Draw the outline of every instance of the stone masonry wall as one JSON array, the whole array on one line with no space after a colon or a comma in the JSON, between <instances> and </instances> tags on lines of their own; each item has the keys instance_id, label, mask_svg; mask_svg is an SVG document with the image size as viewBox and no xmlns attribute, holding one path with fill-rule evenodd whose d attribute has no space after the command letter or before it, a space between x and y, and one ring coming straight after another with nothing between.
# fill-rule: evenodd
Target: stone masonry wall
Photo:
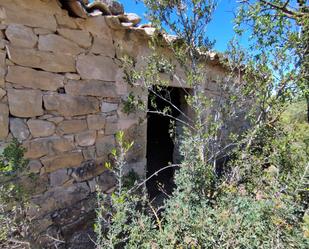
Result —
<instances>
[{"instance_id":1,"label":"stone masonry wall","mask_svg":"<svg viewBox=\"0 0 309 249\"><path fill-rule=\"evenodd\" d=\"M33 194L33 206L31 213L35 219L35 225L38 237L43 241L46 233L53 235L60 232L64 238L72 236L72 227L82 226L91 215L94 205L90 200L97 184L106 192L111 192L115 183L113 177L104 167L104 162L108 160L110 151L115 145L114 133L119 130L125 130L128 139L136 141L129 157L130 168L134 169L141 176L145 175L146 155L146 136L147 122L145 113L134 113L127 115L122 112L122 102L131 91L147 101L147 93L138 87L131 88L123 79L124 74L120 66L120 59L125 53L134 57L138 63L142 63L142 56L148 54L147 41L155 29L148 27L143 28L125 27L112 16L97 16L84 19L70 17L56 0L0 0L0 135L1 147L5 147L14 136L27 148L26 156L29 160L29 171L35 175L35 180L30 181L28 186ZM222 75L222 70L218 65L209 66L213 78ZM179 81L170 84L179 86Z\"/></svg>"}]
</instances>

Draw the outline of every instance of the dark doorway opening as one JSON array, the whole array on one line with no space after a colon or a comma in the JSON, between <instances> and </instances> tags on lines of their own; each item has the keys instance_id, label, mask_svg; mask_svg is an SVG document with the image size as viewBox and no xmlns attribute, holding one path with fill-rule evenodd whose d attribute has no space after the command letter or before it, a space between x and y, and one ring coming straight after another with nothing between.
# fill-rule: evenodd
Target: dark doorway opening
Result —
<instances>
[{"instance_id":1,"label":"dark doorway opening","mask_svg":"<svg viewBox=\"0 0 309 249\"><path fill-rule=\"evenodd\" d=\"M147 178L159 170L173 162L174 144L171 134L172 126L170 122L174 120L172 117L178 118L181 114L181 112L185 112L184 108L185 104L185 90L181 88L171 87L154 87L149 93L148 104L148 108L147 145ZM171 194L174 185L173 182L174 168L169 168L163 170L153 177L148 180L146 184L150 200L160 195L167 195ZM155 112L163 112L166 111L170 117Z\"/></svg>"}]
</instances>

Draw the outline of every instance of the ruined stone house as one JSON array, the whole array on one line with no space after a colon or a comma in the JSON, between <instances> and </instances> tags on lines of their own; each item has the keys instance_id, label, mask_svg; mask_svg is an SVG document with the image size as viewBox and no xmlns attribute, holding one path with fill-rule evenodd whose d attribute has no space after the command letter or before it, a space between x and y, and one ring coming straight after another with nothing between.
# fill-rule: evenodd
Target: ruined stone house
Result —
<instances>
[{"instance_id":1,"label":"ruined stone house","mask_svg":"<svg viewBox=\"0 0 309 249\"><path fill-rule=\"evenodd\" d=\"M128 167L143 177L147 170L147 158L151 157L149 148L162 131L166 132L166 126L158 128L159 120L154 119L154 124L147 123L147 113L133 113L127 114L123 112L123 102L131 92L138 95L147 103L148 94L139 87L132 87L125 82L120 60L124 54L131 55L139 65L143 63L143 57L149 53L148 41L155 31L150 25L138 25L140 19L135 14L124 15L121 6L100 5L100 9L86 8L77 0L64 1L50 0L0 0L0 139L2 148L15 136L27 150L26 156L29 160L29 171L37 176L36 180L29 183L32 194L33 208L32 212L38 240L44 243L49 239L44 234L61 235L61 239L68 240L80 235L79 231L86 227L88 220L92 218L94 205L92 198L96 184L105 192L111 192L115 183L112 175L103 167L115 143L114 134L119 130L124 130L128 139L135 142L128 159L129 163ZM209 78L205 79L208 94L215 90L214 84L223 77L225 71L215 57L205 65ZM181 92L177 90L184 83L180 68L178 74L170 83L170 87L175 89L175 100L181 98ZM166 150L163 145L161 150Z\"/></svg>"}]
</instances>

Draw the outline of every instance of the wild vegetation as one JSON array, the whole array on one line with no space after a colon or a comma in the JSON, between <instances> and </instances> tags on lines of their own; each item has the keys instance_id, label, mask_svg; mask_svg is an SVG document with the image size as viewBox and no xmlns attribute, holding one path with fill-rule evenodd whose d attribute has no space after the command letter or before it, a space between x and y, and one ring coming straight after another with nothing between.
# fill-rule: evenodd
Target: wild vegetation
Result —
<instances>
[{"instance_id":1,"label":"wild vegetation","mask_svg":"<svg viewBox=\"0 0 309 249\"><path fill-rule=\"evenodd\" d=\"M123 57L122 62L128 84L146 89L155 96L151 111L139 97L130 94L124 106L124 112L147 111L170 117L171 121L171 133L179 150L181 161L161 166L162 171L171 168L175 169L173 194L165 193L164 202L155 202L149 198L145 184L152 176L139 180L134 173L125 175L127 165L126 157L134 142L126 140L125 134L121 131L116 134L117 145L111 152L113 160L104 165L115 173L117 188L111 196L97 191L98 206L96 212L97 216L94 228L97 236L96 244L98 248L309 248L309 214L308 210L309 194L309 135L308 112L308 6L305 1L273 0L242 0L235 21L236 38L230 43L228 51L220 56L221 62L230 73L221 81L217 83L217 94L211 97L205 93L204 83L208 76L203 63L211 58L213 42L208 39L205 32L217 4L217 0L143 0L149 11L148 16L158 30L150 44L154 52L145 59L144 68L137 69L131 57ZM29 226L32 219L28 216L27 193L22 184L27 162L23 157L24 151L18 141L14 140L0 155L0 248L30 248ZM180 116L172 116L172 108L179 108L170 101L166 86L175 73L177 63L185 73L186 84L193 90L186 91L186 103L193 115L178 109ZM244 49L237 42L239 37L249 30L250 35L250 49ZM171 108L160 109L156 104L156 97L170 103ZM157 50L162 45L168 47L173 54L168 58ZM233 127L240 122L246 124L239 133L239 127ZM175 35L175 39L163 39L168 33Z\"/></svg>"},{"instance_id":2,"label":"wild vegetation","mask_svg":"<svg viewBox=\"0 0 309 249\"><path fill-rule=\"evenodd\" d=\"M30 236L29 232L30 218L27 213L28 207L28 192L23 188L22 177L25 173L27 164L27 160L24 159L24 152L25 150L15 138L3 151L0 156L0 178L1 182L0 191L0 246L3 248L30 248L29 238Z\"/></svg>"},{"instance_id":3,"label":"wild vegetation","mask_svg":"<svg viewBox=\"0 0 309 249\"><path fill-rule=\"evenodd\" d=\"M244 29L251 28L250 50L242 49L237 42L237 37L232 41L228 52L222 56L222 62L231 73L219 86L219 94L211 98L204 95L203 80L208 77L201 62L209 59L212 43L205 35L206 26L211 20L217 1L209 0L159 1L145 0L152 23L156 25L159 31L150 45L154 48L152 55L145 59L147 63L144 69L136 71L133 61L125 57L122 64L126 70L126 77L129 84L143 86L158 97L169 101L165 94L158 94L157 88L164 88L168 80L162 79L162 72L173 76L174 65L172 61L158 53L156 49L162 41L162 34L168 32L177 36L177 42L171 42L165 45L169 46L178 63L183 67L188 85L193 89L185 98L194 114L193 118L182 111L182 117L172 117L170 108L155 111L175 119L173 124L182 123L182 131L179 137L182 161L178 164L162 165L162 170L172 166L176 168L174 179L175 187L172 194L159 206L149 200L145 188L145 181L135 183L133 187L124 186L125 155L130 148L131 141L125 141L123 133L117 136L118 146L113 152L116 162L115 166L110 165L118 180L117 191L110 196L98 194L98 218L95 228L98 236L97 248L307 248L309 244L308 203L308 166L309 151L306 106L308 95L308 7L304 1L242 1L236 20L236 33L241 36ZM240 117L249 124L241 134L227 128ZM145 107L132 95L127 106L130 111ZM223 158L229 159L222 164L217 163Z\"/></svg>"}]
</instances>

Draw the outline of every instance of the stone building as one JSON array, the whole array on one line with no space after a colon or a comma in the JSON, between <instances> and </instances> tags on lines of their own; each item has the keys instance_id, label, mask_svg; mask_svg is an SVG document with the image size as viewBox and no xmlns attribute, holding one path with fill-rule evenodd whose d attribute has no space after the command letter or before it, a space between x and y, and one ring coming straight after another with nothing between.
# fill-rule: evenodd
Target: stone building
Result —
<instances>
[{"instance_id":1,"label":"stone building","mask_svg":"<svg viewBox=\"0 0 309 249\"><path fill-rule=\"evenodd\" d=\"M29 171L38 177L29 183L32 194L33 209L31 210L34 220L38 240L45 244L49 239L44 235L59 236L70 244L73 240L83 239L84 234L77 232L87 227L87 221L93 218L93 195L97 184L106 192L112 192L115 181L110 172L104 168L104 162L108 161L110 151L115 145L115 133L119 130L124 130L128 140L134 140L134 147L129 155L129 167L143 177L147 169L147 148L152 142L147 137L147 114L141 112L127 114L123 112L123 102L131 92L138 95L147 103L148 93L138 86L132 87L125 82L120 60L124 54L128 54L139 63L143 63L143 57L149 53L148 42L155 29L148 25L138 25L140 18L133 14L124 15L122 5L101 4L99 8L83 5L77 0L60 1L54 0L0 0L0 139L2 148L15 136L27 150L25 155L29 160ZM224 76L225 71L215 57L204 65L210 77L204 81L210 95L213 90L215 82ZM185 85L180 68L179 73L170 83L171 88ZM80 248L75 245L70 248Z\"/></svg>"}]
</instances>

